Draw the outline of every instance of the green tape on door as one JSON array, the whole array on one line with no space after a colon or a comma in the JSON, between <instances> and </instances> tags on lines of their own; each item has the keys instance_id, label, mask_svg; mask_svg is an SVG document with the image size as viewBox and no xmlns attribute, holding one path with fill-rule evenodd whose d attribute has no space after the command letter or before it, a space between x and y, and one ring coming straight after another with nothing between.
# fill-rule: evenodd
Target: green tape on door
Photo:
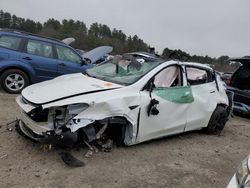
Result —
<instances>
[{"instance_id":1,"label":"green tape on door","mask_svg":"<svg viewBox=\"0 0 250 188\"><path fill-rule=\"evenodd\" d=\"M183 87L179 87L161 88L154 88L153 93L162 98L168 101L170 101L176 103L184 104L185 103L192 103L194 100L192 93L191 87L187 86Z\"/></svg>"}]
</instances>

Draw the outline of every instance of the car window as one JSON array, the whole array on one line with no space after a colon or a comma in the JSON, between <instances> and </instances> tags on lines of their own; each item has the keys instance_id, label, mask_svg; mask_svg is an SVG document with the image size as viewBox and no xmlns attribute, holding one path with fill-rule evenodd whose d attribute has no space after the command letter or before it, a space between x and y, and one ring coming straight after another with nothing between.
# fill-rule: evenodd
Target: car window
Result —
<instances>
[{"instance_id":1,"label":"car window","mask_svg":"<svg viewBox=\"0 0 250 188\"><path fill-rule=\"evenodd\" d=\"M42 56L46 57L51 58L53 57L53 53L52 46L51 44L46 42L33 40L28 40L27 47L27 53L35 55Z\"/></svg>"},{"instance_id":2,"label":"car window","mask_svg":"<svg viewBox=\"0 0 250 188\"><path fill-rule=\"evenodd\" d=\"M157 74L154 79L154 86L157 88L164 88L180 86L182 85L181 72L180 67L176 66L171 66L166 68Z\"/></svg>"},{"instance_id":3,"label":"car window","mask_svg":"<svg viewBox=\"0 0 250 188\"><path fill-rule=\"evenodd\" d=\"M77 63L81 64L82 63L81 60L80 56L73 51L72 49L65 47L56 45L56 50L58 55L58 59L65 61L68 61Z\"/></svg>"},{"instance_id":4,"label":"car window","mask_svg":"<svg viewBox=\"0 0 250 188\"><path fill-rule=\"evenodd\" d=\"M0 46L3 47L15 50L18 50L19 47L22 39L18 37L12 36L11 36L4 35L0 36Z\"/></svg>"},{"instance_id":5,"label":"car window","mask_svg":"<svg viewBox=\"0 0 250 188\"><path fill-rule=\"evenodd\" d=\"M191 85L197 85L207 83L212 80L209 79L210 76L208 74L206 70L192 67L186 67L187 79L188 83Z\"/></svg>"}]
</instances>

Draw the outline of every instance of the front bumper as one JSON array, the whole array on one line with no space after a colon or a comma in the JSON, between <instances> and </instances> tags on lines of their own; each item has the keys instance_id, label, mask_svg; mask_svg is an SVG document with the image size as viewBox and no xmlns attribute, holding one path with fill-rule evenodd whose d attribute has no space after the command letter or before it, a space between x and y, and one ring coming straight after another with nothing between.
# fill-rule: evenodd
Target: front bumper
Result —
<instances>
[{"instance_id":1,"label":"front bumper","mask_svg":"<svg viewBox=\"0 0 250 188\"><path fill-rule=\"evenodd\" d=\"M16 128L17 132L21 134L23 136L27 137L32 140L43 144L47 144L70 147L74 145L77 141L78 139L78 135L79 134L68 131L61 132L63 131L55 132L55 130L48 129L48 125L41 124L34 121L27 115L22 110L21 115L21 116L16 126Z\"/></svg>"},{"instance_id":2,"label":"front bumper","mask_svg":"<svg viewBox=\"0 0 250 188\"><path fill-rule=\"evenodd\" d=\"M21 133L21 135L25 136L34 141L40 142L42 143L46 143L50 142L53 137L53 140L55 136L54 131L48 128L47 125L41 124L34 121L27 115L26 116L25 112L21 111L19 120L17 123L16 128L19 133Z\"/></svg>"}]
</instances>

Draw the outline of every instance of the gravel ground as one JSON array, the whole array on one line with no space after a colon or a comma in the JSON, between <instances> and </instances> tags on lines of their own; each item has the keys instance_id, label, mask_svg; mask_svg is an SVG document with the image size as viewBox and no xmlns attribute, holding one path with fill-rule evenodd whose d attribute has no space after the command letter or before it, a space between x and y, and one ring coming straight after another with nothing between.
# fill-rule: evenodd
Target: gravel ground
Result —
<instances>
[{"instance_id":1,"label":"gravel ground","mask_svg":"<svg viewBox=\"0 0 250 188\"><path fill-rule=\"evenodd\" d=\"M9 95L0 90L0 187L51 187L55 188L72 187L82 187L86 188L105 187L127 187L131 188L136 187L220 187L226 187L241 160L250 153L249 143L250 129L250 120L237 117L230 120L227 124L221 136L209 136L197 131L157 140L152 141L130 147L124 147L116 148L110 153L104 153L100 152L87 159L83 155L88 151L85 149L75 150L71 151L75 157L86 162L86 166L78 168L71 168L66 166L61 160L58 154L61 150L55 149L49 150L38 145L34 145L31 141L20 136L14 131L7 131L5 124L15 119L18 113L18 109L15 100L16 95Z\"/></svg>"}]
</instances>

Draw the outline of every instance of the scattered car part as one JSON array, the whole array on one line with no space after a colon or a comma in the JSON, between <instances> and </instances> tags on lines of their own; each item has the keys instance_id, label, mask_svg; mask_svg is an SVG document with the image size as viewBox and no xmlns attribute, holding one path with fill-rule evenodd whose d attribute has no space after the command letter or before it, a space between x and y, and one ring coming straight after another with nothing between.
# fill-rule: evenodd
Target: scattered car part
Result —
<instances>
[{"instance_id":1,"label":"scattered car part","mask_svg":"<svg viewBox=\"0 0 250 188\"><path fill-rule=\"evenodd\" d=\"M0 156L0 159L2 159L8 156L8 154L4 154Z\"/></svg>"},{"instance_id":2,"label":"scattered car part","mask_svg":"<svg viewBox=\"0 0 250 188\"><path fill-rule=\"evenodd\" d=\"M61 158L65 164L71 167L80 167L85 166L85 163L84 162L79 160L73 156L68 152L62 152L58 154L62 157Z\"/></svg>"}]
</instances>

